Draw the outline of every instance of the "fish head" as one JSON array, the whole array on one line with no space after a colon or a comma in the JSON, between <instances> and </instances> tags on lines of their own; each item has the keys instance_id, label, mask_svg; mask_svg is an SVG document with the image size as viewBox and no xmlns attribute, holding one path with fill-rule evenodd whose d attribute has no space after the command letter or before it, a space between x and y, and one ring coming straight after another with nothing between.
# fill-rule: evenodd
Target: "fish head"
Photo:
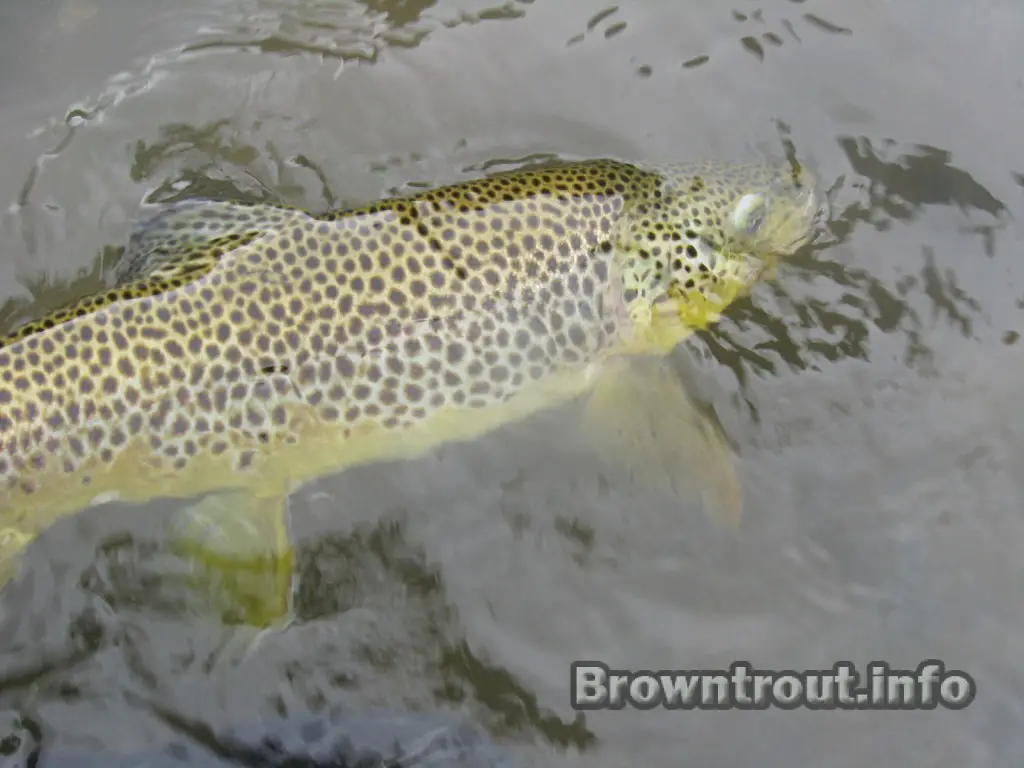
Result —
<instances>
[{"instance_id":1,"label":"fish head","mask_svg":"<svg viewBox=\"0 0 1024 768\"><path fill-rule=\"evenodd\" d=\"M810 240L825 210L823 196L819 193L816 178L806 166L794 163L784 165L760 164L736 167L734 180L723 191L721 203L723 211L721 233L723 250L766 256L789 256Z\"/></svg>"},{"instance_id":2,"label":"fish head","mask_svg":"<svg viewBox=\"0 0 1024 768\"><path fill-rule=\"evenodd\" d=\"M778 259L792 254L812 239L825 208L812 171L797 163L702 163L656 167L653 183L633 207L629 222L629 243L625 248L641 254L634 262L638 269L647 269L642 278L633 281L644 285L652 306L671 302L660 309L679 314L688 325L703 327L717 319L726 306L745 293L774 266Z\"/></svg>"}]
</instances>

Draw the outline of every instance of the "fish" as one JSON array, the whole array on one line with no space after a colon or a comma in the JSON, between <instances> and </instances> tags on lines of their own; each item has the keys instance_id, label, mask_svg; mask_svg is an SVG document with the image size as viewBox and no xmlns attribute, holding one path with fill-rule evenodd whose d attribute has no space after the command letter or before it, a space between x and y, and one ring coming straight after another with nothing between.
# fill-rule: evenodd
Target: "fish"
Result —
<instances>
[{"instance_id":1,"label":"fish","mask_svg":"<svg viewBox=\"0 0 1024 768\"><path fill-rule=\"evenodd\" d=\"M692 401L665 365L669 353L692 334L716 322L727 308L812 237L822 207L814 174L797 161L699 162L653 165L594 159L500 173L323 214L267 203L191 200L168 205L133 231L110 288L70 303L0 336L0 565L7 564L55 520L109 500L140 503L160 497L191 501L172 529L177 548L243 595L245 622L267 626L288 613L292 556L288 530L287 496L306 482L359 464L419 456L441 444L475 439L504 425L589 394L583 422L629 455L618 458L638 468L656 458L672 476L696 471L674 456L728 456L720 434L696 417ZM719 516L736 525L742 490L728 468L717 497L727 510Z\"/></svg>"}]
</instances>

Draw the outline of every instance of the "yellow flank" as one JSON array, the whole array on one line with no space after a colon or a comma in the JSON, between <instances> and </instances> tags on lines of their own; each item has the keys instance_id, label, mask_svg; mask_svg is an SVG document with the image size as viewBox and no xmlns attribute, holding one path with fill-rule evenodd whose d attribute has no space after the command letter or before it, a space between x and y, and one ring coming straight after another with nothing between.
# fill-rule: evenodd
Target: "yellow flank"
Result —
<instances>
[{"instance_id":1,"label":"yellow flank","mask_svg":"<svg viewBox=\"0 0 1024 768\"><path fill-rule=\"evenodd\" d=\"M354 209L317 215L283 207L196 202L174 206L139 229L117 271L118 286L19 328L0 341L0 531L23 544L60 516L109 498L135 500L237 489L262 497L280 496L304 481L366 461L418 454L444 441L467 439L587 391L597 367L613 356L667 352L695 328L704 327L754 284L774 256L791 252L808 238L818 206L808 173L788 166L699 164L644 168L611 161L594 161L499 175Z\"/></svg>"}]
</instances>

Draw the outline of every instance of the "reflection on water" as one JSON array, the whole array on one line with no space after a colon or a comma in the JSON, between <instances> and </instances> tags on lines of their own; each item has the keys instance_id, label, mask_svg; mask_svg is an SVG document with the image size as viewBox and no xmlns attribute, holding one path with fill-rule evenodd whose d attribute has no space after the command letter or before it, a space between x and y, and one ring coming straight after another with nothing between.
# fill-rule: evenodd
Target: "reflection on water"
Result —
<instances>
[{"instance_id":1,"label":"reflection on water","mask_svg":"<svg viewBox=\"0 0 1024 768\"><path fill-rule=\"evenodd\" d=\"M244 52L288 56L306 54L353 63L374 63L381 52L389 47L415 48L437 27L448 28L485 21L522 18L531 0L510 0L505 4L476 11L440 15L435 19L424 18L425 13L436 5L436 1L395 3L384 0L368 0L340 3L333 0L252 0L238 3L224 14L221 22L203 30L199 40L187 46L183 52L194 53L212 49L231 49Z\"/></svg>"},{"instance_id":2,"label":"reflection on water","mask_svg":"<svg viewBox=\"0 0 1024 768\"><path fill-rule=\"evenodd\" d=\"M523 765L677 765L682 749L694 765L822 765L1014 765L1024 752L1016 724L1024 704L1017 650L1024 636L1015 601L1024 585L1020 569L1023 427L1016 415L1019 337L1024 296L1018 223L1024 172L997 128L1020 124L1017 93L999 93L976 57L1024 22L1017 5L992 0L963 27L954 9L931 4L918 19L906 5L783 0L739 4L433 0L225 0L184 3L171 16L134 29L120 0L72 0L0 10L0 58L11 81L0 88L0 152L13 170L0 177L7 210L0 229L0 331L106 283L133 220L151 205L198 197L295 204L325 210L484 174L588 156L675 160L768 147L788 157L810 155L830 198L827 232L677 355L696 364L701 395L736 447L750 511L734 538L712 533L689 502L618 486L569 437L572 407L415 462L351 472L296 495L293 511L300 544L294 627L263 639L244 662L227 662L219 596L197 595L157 531L175 505L109 505L62 524L32 547L24 573L0 600L0 763L12 751L4 733L143 755L166 744L173 729L133 704L139 693L215 727L334 705L464 713L522 756ZM848 714L827 722L795 712L745 718L728 713L574 713L567 703L568 663L584 655L622 666L662 668L727 664L739 655L796 667L829 666L840 657L878 657L909 666L936 654L979 676L979 698L965 713ZM934 62L993 87L989 115L966 114ZM83 63L73 99L15 86L64 62ZM19 42L26 39L62 40L59 57Z\"/></svg>"},{"instance_id":3,"label":"reflection on water","mask_svg":"<svg viewBox=\"0 0 1024 768\"><path fill-rule=\"evenodd\" d=\"M870 213L881 213L899 220L908 220L925 205L956 205L962 210L976 209L997 217L1006 212L1006 207L967 172L950 164L951 152L934 147L920 146L894 160L886 159L898 142L891 140L879 142L884 148L880 150L875 148L868 137L840 137L839 143L853 171L868 180L868 202L860 212L863 218L880 228L884 227L884 217L871 218Z\"/></svg>"},{"instance_id":4,"label":"reflection on water","mask_svg":"<svg viewBox=\"0 0 1024 768\"><path fill-rule=\"evenodd\" d=\"M446 593L444 575L419 546L408 541L402 523L389 519L347 535L326 535L297 551L295 619L308 628L298 633L304 646L302 662L260 651L247 665L278 666L270 672L284 676L299 695L303 708L316 708L341 700L351 708L398 707L403 697L414 710L431 703L436 709L469 710L493 733L506 738L538 736L557 748L587 748L597 741L580 714L564 718L539 703L536 696L514 674L477 653L465 642L458 609ZM104 606L101 616L89 609L77 615L69 633L74 643L43 664L33 663L31 648L10 643L20 629L7 626L7 668L0 681L0 691L50 693L67 700L85 700L90 692L60 675L100 662L124 664L127 675L118 683L128 691L161 693L173 677L203 669L208 675L220 661L221 647L190 644L166 655L151 627L159 622L180 622L183 616L211 616L223 606L216 591L199 594L188 586L188 575L163 543L155 539L121 534L102 539L79 582L94 603ZM289 697L270 704L283 717L292 707ZM340 620L345 632L318 631ZM403 681L397 691L390 688L397 679Z\"/></svg>"},{"instance_id":5,"label":"reflection on water","mask_svg":"<svg viewBox=\"0 0 1024 768\"><path fill-rule=\"evenodd\" d=\"M147 197L146 202L164 204L192 198L233 199L251 202L281 203L302 190L282 183L273 190L248 170L258 158L263 163L273 164L270 174L279 178L286 175L288 165L299 165L306 162L321 179L321 171L303 157L281 158L273 145L258 147L246 142L226 119L207 125L172 124L161 127L159 139L151 143L139 140L133 150L132 179L139 182L158 180L159 184ZM176 173L169 174L170 169L178 169ZM330 194L325 185L325 196Z\"/></svg>"}]
</instances>

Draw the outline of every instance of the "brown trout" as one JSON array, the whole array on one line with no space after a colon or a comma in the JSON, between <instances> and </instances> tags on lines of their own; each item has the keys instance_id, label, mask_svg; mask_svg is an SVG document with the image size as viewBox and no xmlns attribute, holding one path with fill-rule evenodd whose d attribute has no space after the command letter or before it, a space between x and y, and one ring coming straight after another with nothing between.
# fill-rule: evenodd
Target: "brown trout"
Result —
<instances>
[{"instance_id":1,"label":"brown trout","mask_svg":"<svg viewBox=\"0 0 1024 768\"><path fill-rule=\"evenodd\" d=\"M415 456L446 441L466 440L597 388L626 360L659 359L692 332L714 322L733 300L749 291L777 256L789 254L810 238L820 206L810 174L796 165L699 163L651 168L599 160L507 173L324 215L263 204L194 201L173 205L137 229L115 273L115 286L31 322L0 339L0 561L10 558L56 519L102 501L202 497L193 510L206 527L221 526L220 541L195 543L207 564L264 557L274 575L255 623L279 617L291 570L284 499L299 484L362 462ZM613 385L594 401L620 425L650 398L608 398ZM659 373L657 389L684 414L687 402ZM671 458L682 435L669 433L647 447ZM644 371L628 362L634 380Z\"/></svg>"}]
</instances>

